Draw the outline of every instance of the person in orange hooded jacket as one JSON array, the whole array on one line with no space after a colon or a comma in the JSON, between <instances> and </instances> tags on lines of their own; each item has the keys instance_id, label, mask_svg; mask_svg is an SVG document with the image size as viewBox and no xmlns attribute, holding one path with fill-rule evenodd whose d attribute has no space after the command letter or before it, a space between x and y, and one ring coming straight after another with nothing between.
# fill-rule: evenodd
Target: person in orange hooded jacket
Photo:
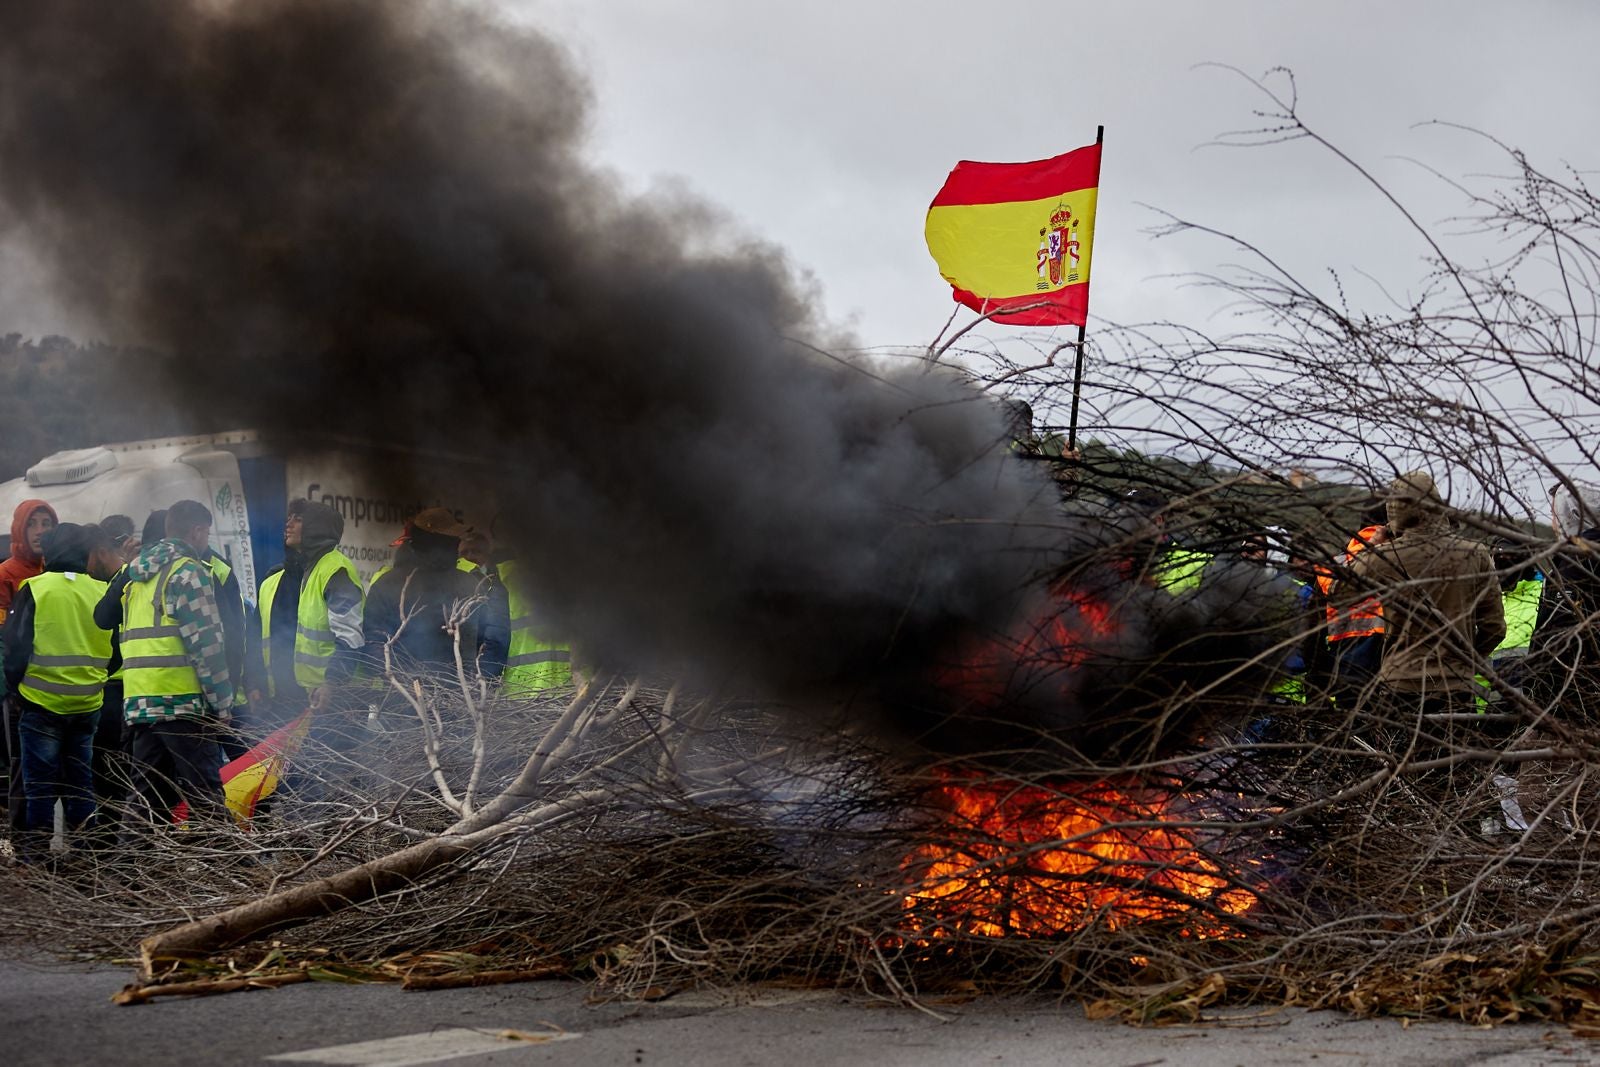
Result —
<instances>
[{"instance_id":1,"label":"person in orange hooded jacket","mask_svg":"<svg viewBox=\"0 0 1600 1067\"><path fill-rule=\"evenodd\" d=\"M45 534L58 525L58 517L53 507L43 500L29 499L20 503L14 513L11 526L10 557L0 564L0 624L9 612L13 598L22 582L43 572L42 542Z\"/></svg>"},{"instance_id":2,"label":"person in orange hooded jacket","mask_svg":"<svg viewBox=\"0 0 1600 1067\"><path fill-rule=\"evenodd\" d=\"M12 520L10 557L0 564L0 625L9 613L14 596L22 582L42 573L44 569L42 546L44 536L58 525L56 511L42 499L28 499L18 505ZM15 840L23 825L24 803L21 779L21 756L18 712L0 682L0 718L4 719L5 747L5 790L8 812L8 824Z\"/></svg>"}]
</instances>

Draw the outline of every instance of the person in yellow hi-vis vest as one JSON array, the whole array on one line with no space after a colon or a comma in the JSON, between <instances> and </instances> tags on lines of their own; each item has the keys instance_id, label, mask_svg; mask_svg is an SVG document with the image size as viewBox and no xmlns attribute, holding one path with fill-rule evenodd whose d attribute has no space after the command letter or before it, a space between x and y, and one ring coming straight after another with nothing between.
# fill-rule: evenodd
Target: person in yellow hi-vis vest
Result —
<instances>
[{"instance_id":1,"label":"person in yellow hi-vis vest","mask_svg":"<svg viewBox=\"0 0 1600 1067\"><path fill-rule=\"evenodd\" d=\"M26 810L15 852L20 863L36 863L47 859L57 800L61 802L69 835L89 828L95 815L92 753L108 673L116 657L112 634L95 624L94 608L119 563L109 537L100 527L61 523L43 537L44 572L21 582L4 631L6 680L18 707L22 771ZM69 836L69 847L80 844Z\"/></svg>"},{"instance_id":2,"label":"person in yellow hi-vis vest","mask_svg":"<svg viewBox=\"0 0 1600 1067\"><path fill-rule=\"evenodd\" d=\"M509 696L525 695L572 684L571 645L554 637L538 618L534 602L529 596L516 560L507 560L498 564L497 571L504 593L505 610L508 617L509 638L502 680L502 691Z\"/></svg>"},{"instance_id":3,"label":"person in yellow hi-vis vest","mask_svg":"<svg viewBox=\"0 0 1600 1067\"><path fill-rule=\"evenodd\" d=\"M202 503L184 499L168 508L162 541L145 545L126 569L127 582L122 593L121 643L125 722L128 727L135 796L123 823L125 841L149 823L169 823L172 784L197 820L226 824L227 816L220 772L225 758L218 739L221 728L231 718L235 691L228 669L225 638L215 592L216 580L204 559L209 547L212 514Z\"/></svg>"},{"instance_id":4,"label":"person in yellow hi-vis vest","mask_svg":"<svg viewBox=\"0 0 1600 1067\"><path fill-rule=\"evenodd\" d=\"M327 708L334 690L348 682L357 668L364 643L362 619L364 596L354 563L337 548L344 529L343 517L330 506L300 498L290 503L284 534L286 564L262 581L259 598L259 661L251 655L251 705L266 704L274 708L273 720L276 725L309 707ZM263 669L258 677L253 670L257 661Z\"/></svg>"},{"instance_id":5,"label":"person in yellow hi-vis vest","mask_svg":"<svg viewBox=\"0 0 1600 1067\"><path fill-rule=\"evenodd\" d=\"M1168 526L1169 499L1161 490L1141 485L1124 493L1121 501L1124 512L1121 520L1129 525L1130 555L1119 565L1129 579L1160 589L1178 599L1200 590L1207 569L1215 559L1215 553L1178 544Z\"/></svg>"}]
</instances>

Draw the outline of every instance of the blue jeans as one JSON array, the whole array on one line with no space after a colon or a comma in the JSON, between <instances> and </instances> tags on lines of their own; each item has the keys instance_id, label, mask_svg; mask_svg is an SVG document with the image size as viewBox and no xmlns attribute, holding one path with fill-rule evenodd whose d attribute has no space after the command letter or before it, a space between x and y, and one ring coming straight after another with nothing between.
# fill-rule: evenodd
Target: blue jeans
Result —
<instances>
[{"instance_id":1,"label":"blue jeans","mask_svg":"<svg viewBox=\"0 0 1600 1067\"><path fill-rule=\"evenodd\" d=\"M23 709L19 724L21 744L23 788L26 800L25 830L32 833L53 831L54 806L57 799L62 800L66 826L70 829L86 825L95 813L92 752L100 711L75 714L57 714L18 697Z\"/></svg>"}]
</instances>

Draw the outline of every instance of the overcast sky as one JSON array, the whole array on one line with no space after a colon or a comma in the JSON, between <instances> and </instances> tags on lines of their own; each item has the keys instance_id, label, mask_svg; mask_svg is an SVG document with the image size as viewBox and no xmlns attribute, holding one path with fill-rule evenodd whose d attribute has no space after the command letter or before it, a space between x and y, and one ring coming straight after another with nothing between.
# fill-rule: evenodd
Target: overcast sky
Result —
<instances>
[{"instance_id":1,"label":"overcast sky","mask_svg":"<svg viewBox=\"0 0 1600 1067\"><path fill-rule=\"evenodd\" d=\"M1600 162L1592 140L1600 110L1600 5L1588 3L1339 2L1076 3L1032 0L985 6L961 0L866 0L779 4L729 0L502 0L508 11L569 43L593 75L597 97L594 153L642 190L661 180L685 182L815 274L833 317L853 324L866 344L915 344L935 334L953 307L921 237L927 205L956 160L1034 160L1091 142L1098 122L1107 128L1090 314L1119 322L1202 315L1205 297L1161 276L1218 265L1227 251L1197 236L1156 241L1146 234L1159 208L1255 239L1303 269L1360 267L1401 288L1416 279L1422 247L1356 177L1308 143L1246 150L1204 146L1225 131L1251 127L1262 98L1237 75L1197 64L1228 63L1256 76L1277 65L1295 70L1304 118L1408 197L1430 223L1458 209L1460 201L1403 156L1456 176L1499 165L1483 145L1458 132L1414 127L1435 118L1475 126L1521 146L1546 164Z\"/></svg>"},{"instance_id":2,"label":"overcast sky","mask_svg":"<svg viewBox=\"0 0 1600 1067\"><path fill-rule=\"evenodd\" d=\"M871 346L925 343L954 307L922 241L926 206L955 161L1037 159L1088 143L1098 122L1107 126L1090 314L1110 322L1203 318L1208 298L1166 276L1226 263L1229 251L1197 235L1157 241L1147 234L1161 209L1256 240L1302 271L1359 266L1401 290L1418 276L1421 244L1354 175L1308 143L1253 149L1206 147L1220 134L1258 124L1252 112L1265 102L1241 77L1198 64L1229 64L1255 75L1281 65L1296 71L1303 116L1412 202L1430 223L1457 211L1460 200L1404 157L1457 176L1501 165L1481 144L1461 132L1416 126L1435 118L1476 126L1527 149L1537 162L1587 167L1600 160L1591 142L1600 117L1600 5L1588 3L1312 3L1287 0L1090 4L1020 0L992 6L954 0L818 0L805 4L750 3L746 0L499 0L506 13L567 43L595 81L593 155L638 190L678 182L723 208L738 225L786 250L793 264L814 274L830 314ZM0 239L0 329L80 336L13 248Z\"/></svg>"}]
</instances>

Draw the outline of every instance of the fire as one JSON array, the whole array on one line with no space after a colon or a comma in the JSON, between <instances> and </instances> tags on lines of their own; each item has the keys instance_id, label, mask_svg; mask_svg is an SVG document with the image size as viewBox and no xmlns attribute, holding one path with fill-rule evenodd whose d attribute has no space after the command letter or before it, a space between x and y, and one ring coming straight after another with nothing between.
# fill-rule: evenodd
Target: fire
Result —
<instances>
[{"instance_id":1,"label":"fire","mask_svg":"<svg viewBox=\"0 0 1600 1067\"><path fill-rule=\"evenodd\" d=\"M923 936L942 936L957 932L992 937L1057 935L1097 923L1113 929L1150 921L1178 921L1187 935L1201 937L1228 936L1225 915L1246 913L1258 899L1196 845L1192 831L1181 828L1171 811L1175 794L1153 787L1117 787L1108 783L1047 787L1003 782L952 779L934 788L934 802L950 812L938 842L918 846L901 865L918 880L903 902L909 917Z\"/></svg>"},{"instance_id":2,"label":"fire","mask_svg":"<svg viewBox=\"0 0 1600 1067\"><path fill-rule=\"evenodd\" d=\"M935 684L960 701L988 708L1003 707L1013 693L1028 692L1036 699L1075 700L1078 681L1077 671L1093 654L1094 650L1119 633L1120 627L1110 604L1063 581L1056 584L1002 633L966 635L934 671Z\"/></svg>"}]
</instances>

